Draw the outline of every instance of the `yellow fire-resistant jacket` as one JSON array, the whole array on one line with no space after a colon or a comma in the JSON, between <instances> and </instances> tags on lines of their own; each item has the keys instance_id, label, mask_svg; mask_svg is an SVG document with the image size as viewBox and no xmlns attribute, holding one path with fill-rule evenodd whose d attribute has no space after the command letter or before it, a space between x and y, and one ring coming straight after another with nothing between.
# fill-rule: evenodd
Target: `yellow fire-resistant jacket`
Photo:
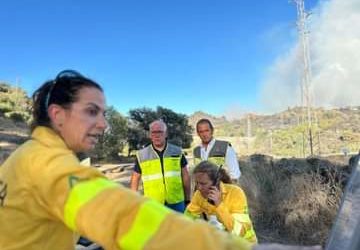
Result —
<instances>
[{"instance_id":1,"label":"yellow fire-resistant jacket","mask_svg":"<svg viewBox=\"0 0 360 250\"><path fill-rule=\"evenodd\" d=\"M217 219L221 222L226 230L227 231L234 235L239 236L253 243L258 242L248 212L246 195L241 188L235 185L229 184L225 184L221 182L220 184L220 188L222 195L222 202L217 207L209 203L206 198L204 198L198 190L195 192L193 197L185 212L189 216L193 218L200 218L203 212L209 218L210 215L216 215Z\"/></svg>"},{"instance_id":2,"label":"yellow fire-resistant jacket","mask_svg":"<svg viewBox=\"0 0 360 250\"><path fill-rule=\"evenodd\" d=\"M0 250L65 250L74 249L74 231L98 243L108 250L122 249L126 250L147 249L168 250L201 249L227 249L250 250L250 245L245 241L230 237L212 228L204 223L196 223L179 214L172 212L158 203L147 199L107 179L95 169L81 165L72 151L68 149L62 139L50 129L43 127L37 127L32 135L32 139L21 146L12 154L0 168Z\"/></svg>"}]
</instances>

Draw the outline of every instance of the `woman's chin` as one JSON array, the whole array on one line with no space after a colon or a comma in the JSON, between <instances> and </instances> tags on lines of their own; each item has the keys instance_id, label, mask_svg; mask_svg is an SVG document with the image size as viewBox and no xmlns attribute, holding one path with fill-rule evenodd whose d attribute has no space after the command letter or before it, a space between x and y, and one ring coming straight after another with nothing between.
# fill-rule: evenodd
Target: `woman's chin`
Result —
<instances>
[{"instance_id":1,"label":"woman's chin","mask_svg":"<svg viewBox=\"0 0 360 250\"><path fill-rule=\"evenodd\" d=\"M208 195L209 194L200 192L203 197L207 197Z\"/></svg>"},{"instance_id":2,"label":"woman's chin","mask_svg":"<svg viewBox=\"0 0 360 250\"><path fill-rule=\"evenodd\" d=\"M95 144L86 144L88 145L84 145L81 150L81 152L88 152L94 149L95 148Z\"/></svg>"}]
</instances>

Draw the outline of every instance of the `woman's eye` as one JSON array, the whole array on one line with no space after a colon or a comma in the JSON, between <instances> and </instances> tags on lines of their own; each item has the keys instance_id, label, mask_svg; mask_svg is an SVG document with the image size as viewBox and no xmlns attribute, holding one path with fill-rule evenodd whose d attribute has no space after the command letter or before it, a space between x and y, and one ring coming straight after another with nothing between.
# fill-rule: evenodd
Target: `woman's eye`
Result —
<instances>
[{"instance_id":1,"label":"woman's eye","mask_svg":"<svg viewBox=\"0 0 360 250\"><path fill-rule=\"evenodd\" d=\"M89 109L88 112L90 115L95 116L97 115L98 111L95 109Z\"/></svg>"}]
</instances>

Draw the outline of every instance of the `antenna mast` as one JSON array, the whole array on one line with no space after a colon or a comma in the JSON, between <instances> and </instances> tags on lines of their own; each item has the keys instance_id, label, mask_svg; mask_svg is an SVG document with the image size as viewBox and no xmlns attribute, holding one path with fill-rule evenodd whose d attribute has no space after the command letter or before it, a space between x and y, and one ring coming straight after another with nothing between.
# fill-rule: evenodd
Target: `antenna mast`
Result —
<instances>
[{"instance_id":1,"label":"antenna mast","mask_svg":"<svg viewBox=\"0 0 360 250\"><path fill-rule=\"evenodd\" d=\"M311 73L311 68L309 44L309 38L308 36L309 32L307 26L307 20L309 16L309 13L305 11L304 0L293 0L297 7L297 27L299 36L301 53L302 68L301 75L301 102L303 113L303 123L307 124L308 135L309 140L310 154L313 155L313 149L312 122L312 118L311 111L312 103L310 91L310 84L312 76Z\"/></svg>"}]
</instances>

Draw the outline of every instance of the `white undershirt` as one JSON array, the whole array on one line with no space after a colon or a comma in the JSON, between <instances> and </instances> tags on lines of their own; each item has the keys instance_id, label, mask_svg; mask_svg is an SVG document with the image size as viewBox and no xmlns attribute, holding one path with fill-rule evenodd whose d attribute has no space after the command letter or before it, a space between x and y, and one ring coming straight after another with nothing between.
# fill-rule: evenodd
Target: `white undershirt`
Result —
<instances>
[{"instance_id":1,"label":"white undershirt","mask_svg":"<svg viewBox=\"0 0 360 250\"><path fill-rule=\"evenodd\" d=\"M225 157L225 166L228 170L229 176L230 174L231 179L239 179L241 175L241 174L236 154L233 148L234 147L228 146L227 149ZM201 157L202 160L207 160L210 152L214 145L216 140L212 139L208 144L206 148L205 148L203 144L200 145L200 149Z\"/></svg>"}]
</instances>

